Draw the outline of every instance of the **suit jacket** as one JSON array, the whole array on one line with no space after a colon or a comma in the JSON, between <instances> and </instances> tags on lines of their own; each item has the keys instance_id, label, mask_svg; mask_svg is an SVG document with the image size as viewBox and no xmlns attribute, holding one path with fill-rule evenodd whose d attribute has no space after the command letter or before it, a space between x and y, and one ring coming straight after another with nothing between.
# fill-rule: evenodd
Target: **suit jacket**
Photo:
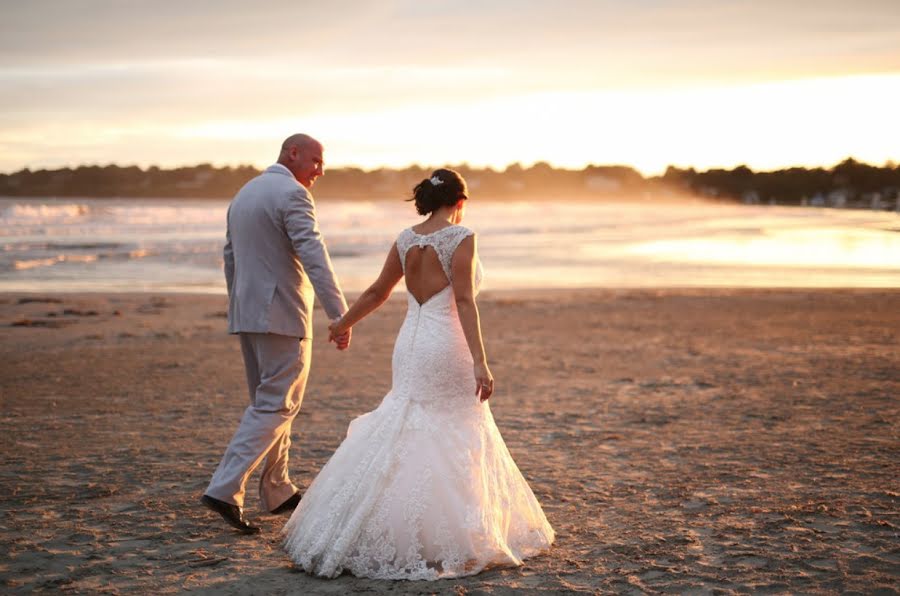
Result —
<instances>
[{"instance_id":1,"label":"suit jacket","mask_svg":"<svg viewBox=\"0 0 900 596\"><path fill-rule=\"evenodd\" d=\"M330 319L341 316L348 307L333 270L330 258L316 220L314 200L308 190L297 181L286 167L276 163L247 183L235 196L228 209L226 240L223 254L225 275L229 298L228 319L228 333L269 333L298 337L312 337L312 312L314 295L318 297Z\"/></svg>"}]
</instances>

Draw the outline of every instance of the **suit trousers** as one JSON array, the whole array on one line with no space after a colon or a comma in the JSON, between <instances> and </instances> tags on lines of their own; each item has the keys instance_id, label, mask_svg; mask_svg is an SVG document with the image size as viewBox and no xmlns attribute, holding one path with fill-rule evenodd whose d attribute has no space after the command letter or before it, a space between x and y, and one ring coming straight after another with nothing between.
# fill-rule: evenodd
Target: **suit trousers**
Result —
<instances>
[{"instance_id":1,"label":"suit trousers","mask_svg":"<svg viewBox=\"0 0 900 596\"><path fill-rule=\"evenodd\" d=\"M262 507L271 512L299 490L289 479L288 456L292 423L300 409L309 371L312 347L309 339L262 333L240 333L239 337L245 365L250 400L237 429L204 494L243 507L246 483L255 469L265 460L260 479L259 490Z\"/></svg>"}]
</instances>

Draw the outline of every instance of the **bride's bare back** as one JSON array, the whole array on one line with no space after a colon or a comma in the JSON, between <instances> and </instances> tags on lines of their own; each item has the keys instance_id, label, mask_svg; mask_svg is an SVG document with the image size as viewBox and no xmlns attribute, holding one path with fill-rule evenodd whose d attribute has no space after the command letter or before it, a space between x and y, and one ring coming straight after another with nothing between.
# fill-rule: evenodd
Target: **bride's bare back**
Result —
<instances>
[{"instance_id":1,"label":"bride's bare back","mask_svg":"<svg viewBox=\"0 0 900 596\"><path fill-rule=\"evenodd\" d=\"M437 252L432 246L428 245L423 247L413 246L407 251L405 266L406 287L419 304L424 304L432 297L447 287L450 283L442 268Z\"/></svg>"}]
</instances>

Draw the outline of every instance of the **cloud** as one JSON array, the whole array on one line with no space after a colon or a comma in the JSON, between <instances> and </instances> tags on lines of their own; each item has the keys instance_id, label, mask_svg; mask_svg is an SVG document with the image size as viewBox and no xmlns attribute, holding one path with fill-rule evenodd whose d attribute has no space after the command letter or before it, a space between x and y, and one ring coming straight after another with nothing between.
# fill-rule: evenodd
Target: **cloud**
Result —
<instances>
[{"instance_id":1,"label":"cloud","mask_svg":"<svg viewBox=\"0 0 900 596\"><path fill-rule=\"evenodd\" d=\"M184 130L253 130L252 123L335 123L347 118L376 123L384 113L440 113L484 103L498 105L541 94L642 91L649 97L672 90L867 73L900 73L900 13L894 0L800 0L788 3L765 0L569 0L562 2L524 2L508 0L411 0L331 1L315 5L287 0L196 0L175 2L170 0L32 0L6 5L0 28L0 168L77 159L73 154L123 156L139 162L190 154L192 146L201 160L210 147L184 140ZM370 162L388 155L367 140L351 142L360 159ZM240 162L259 138L224 152ZM177 144L179 150L166 152L165 145Z\"/></svg>"},{"instance_id":2,"label":"cloud","mask_svg":"<svg viewBox=\"0 0 900 596\"><path fill-rule=\"evenodd\" d=\"M8 67L39 64L56 66L89 63L183 59L270 60L301 73L306 68L468 65L512 68L541 77L554 69L583 71L593 65L625 64L640 67L655 63L679 69L679 62L690 62L694 71L709 57L734 58L733 64L769 61L774 54L787 63L806 54L838 59L894 50L900 42L900 12L893 1L802 0L789 3L771 1L673 0L570 0L566 2L455 1L451 2L386 1L309 3L263 0L250 5L242 0L194 0L186 2L135 0L73 0L69 2L30 0L6 8L0 31L0 63ZM710 64L720 74L722 64Z\"/></svg>"}]
</instances>

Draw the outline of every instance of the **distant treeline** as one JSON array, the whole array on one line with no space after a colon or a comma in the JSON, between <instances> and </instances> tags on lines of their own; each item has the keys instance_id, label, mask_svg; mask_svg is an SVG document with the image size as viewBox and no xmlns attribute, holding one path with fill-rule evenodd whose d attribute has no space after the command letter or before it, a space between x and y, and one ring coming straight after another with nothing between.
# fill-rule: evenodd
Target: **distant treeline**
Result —
<instances>
[{"instance_id":1,"label":"distant treeline","mask_svg":"<svg viewBox=\"0 0 900 596\"><path fill-rule=\"evenodd\" d=\"M839 206L878 206L882 208L895 207L900 196L900 166L890 163L882 167L869 165L849 158L830 169L797 167L768 172L755 172L743 165L730 170L716 169L700 172L690 169L685 170L669 167L660 180L669 186L679 187L705 197L741 200L748 203L805 204Z\"/></svg>"},{"instance_id":2,"label":"distant treeline","mask_svg":"<svg viewBox=\"0 0 900 596\"><path fill-rule=\"evenodd\" d=\"M542 162L526 168L516 163L502 170L456 166L468 181L472 195L487 198L611 198L656 199L689 195L719 200L787 204L867 204L876 198L887 206L895 204L900 190L900 167L889 163L881 168L848 159L831 168L793 168L767 172L755 172L745 166L704 171L671 167L662 176L646 178L628 166L589 166L581 170L559 169ZM260 172L255 167L247 166L217 168L207 163L195 166L171 169L109 166L85 166L52 170L23 170L9 174L0 174L0 196L38 197L201 198L230 198L247 181ZM403 169L381 169L370 171L350 167L331 169L315 183L314 192L317 198L372 199L377 198L407 198L414 185L430 174L431 168L413 166Z\"/></svg>"}]
</instances>

